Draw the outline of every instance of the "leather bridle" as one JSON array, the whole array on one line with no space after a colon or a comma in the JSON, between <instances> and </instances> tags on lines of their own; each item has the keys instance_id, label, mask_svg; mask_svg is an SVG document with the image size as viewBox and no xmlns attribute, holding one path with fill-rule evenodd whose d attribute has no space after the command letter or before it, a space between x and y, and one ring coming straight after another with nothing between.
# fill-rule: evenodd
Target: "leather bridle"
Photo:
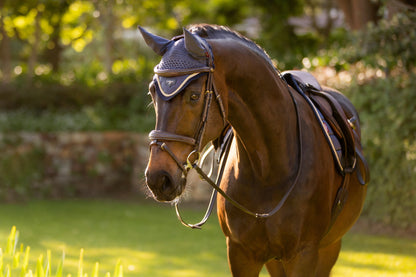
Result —
<instances>
[{"instance_id":1,"label":"leather bridle","mask_svg":"<svg viewBox=\"0 0 416 277\"><path fill-rule=\"evenodd\" d=\"M194 137L180 135L161 130L154 130L149 133L150 142L150 146L157 145L164 151L168 153L182 171L185 178L190 169L186 163L181 162L169 147L166 142L178 142L187 144L192 146L193 150L188 154L187 161L192 159L194 163L199 159L201 148L202 139L205 132L208 117L213 95L214 94L219 106L225 126L226 122L226 117L224 108L221 97L217 90L214 89L213 75L214 71L214 60L211 48L207 42L201 38L199 39L205 49L206 65L207 66L190 70L160 70L155 67L155 74L162 76L169 77L187 74L200 73L207 73L207 77L204 96L204 103L200 122Z\"/></svg>"},{"instance_id":2,"label":"leather bridle","mask_svg":"<svg viewBox=\"0 0 416 277\"><path fill-rule=\"evenodd\" d=\"M219 107L223 120L224 126L227 125L227 121L224 107L221 96L215 88L213 79L214 67L214 59L210 45L205 40L200 38L201 43L205 49L206 65L208 66L190 70L159 70L155 67L155 74L161 76L170 77L196 73L207 73L207 78L205 87L203 108L200 122L194 137L185 136L161 130L154 130L149 133L150 143L150 147L155 146L159 146L161 150L165 151L175 162L181 170L185 179L190 169L194 168L197 164L200 158L200 153L202 146L202 139L205 131L213 96L214 95ZM203 224L207 221L213 209L214 204L216 200L217 190L213 189L208 207L204 217L198 224L187 224L182 218L178 207L179 203L177 200L175 203L175 207L178 218L182 224L188 227L200 229ZM194 148L188 155L185 163L181 162L170 148L167 142L178 142L190 145ZM224 158L221 163L222 167L226 164ZM218 174L216 184L220 179L220 174Z\"/></svg>"},{"instance_id":3,"label":"leather bridle","mask_svg":"<svg viewBox=\"0 0 416 277\"><path fill-rule=\"evenodd\" d=\"M204 105L199 126L194 137L180 135L161 130L154 130L149 133L150 142L150 146L157 146L168 154L176 163L183 173L183 177L186 177L190 169L195 169L201 178L206 181L213 187L213 191L208 208L203 219L198 224L188 224L181 217L178 206L179 202L175 202L175 207L178 218L182 224L188 227L200 229L203 224L207 221L212 211L216 197L217 192L220 194L233 205L243 212L256 218L267 218L272 216L283 206L296 184L299 178L302 166L302 149L301 130L299 114L297 103L286 82L281 76L279 71L276 72L286 84L294 105L297 119L298 142L299 146L298 158L299 162L297 172L295 179L275 208L266 213L262 213L252 212L229 196L219 187L225 165L228 155L232 138L232 130L230 130L231 135L226 139L223 154L221 157L219 172L215 182L197 165L201 155L200 152L202 147L201 143L206 127L208 117L213 95L215 95L224 122L224 126L228 125L224 106L220 95L216 89L213 78L214 68L214 59L210 45L203 38L198 38L206 51L206 56L207 66L190 70L159 70L155 67L155 74L162 76L169 77L195 73L208 73L207 77L204 96ZM180 161L167 144L169 142L178 142L190 145L194 148L188 155L185 163Z\"/></svg>"}]
</instances>

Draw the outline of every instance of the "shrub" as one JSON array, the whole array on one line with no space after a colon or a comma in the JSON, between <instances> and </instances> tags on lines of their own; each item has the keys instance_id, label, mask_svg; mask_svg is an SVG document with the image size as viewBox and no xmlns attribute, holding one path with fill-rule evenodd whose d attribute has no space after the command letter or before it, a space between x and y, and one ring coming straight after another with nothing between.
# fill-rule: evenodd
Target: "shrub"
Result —
<instances>
[{"instance_id":1,"label":"shrub","mask_svg":"<svg viewBox=\"0 0 416 277\"><path fill-rule=\"evenodd\" d=\"M7 147L0 147L5 151L0 157L0 199L10 201L27 197L33 193L33 184L40 180L42 177L41 175L43 171L42 164L43 166L43 158L44 154L42 150L34 148L32 149L27 149L23 147L17 148L13 147L11 148ZM6 144L19 143L15 141L6 142Z\"/></svg>"},{"instance_id":2,"label":"shrub","mask_svg":"<svg viewBox=\"0 0 416 277\"><path fill-rule=\"evenodd\" d=\"M350 88L350 94L353 102L359 111L363 128L363 142L365 154L370 164L372 180L368 186L368 192L364 211L364 215L374 220L381 221L402 228L411 227L416 221L416 171L416 115L413 104L416 103L416 95L414 91L416 84L416 75L407 75L374 80L362 85L355 85Z\"/></svg>"},{"instance_id":3,"label":"shrub","mask_svg":"<svg viewBox=\"0 0 416 277\"><path fill-rule=\"evenodd\" d=\"M414 51L416 47L416 10L403 10L394 14L391 18L380 20L377 25L371 24L363 31L351 36L352 42L349 47L344 48L341 52L350 62L361 61L374 68L379 68L388 73L394 70L399 70L407 72L411 72L415 68L416 62L416 51Z\"/></svg>"}]
</instances>

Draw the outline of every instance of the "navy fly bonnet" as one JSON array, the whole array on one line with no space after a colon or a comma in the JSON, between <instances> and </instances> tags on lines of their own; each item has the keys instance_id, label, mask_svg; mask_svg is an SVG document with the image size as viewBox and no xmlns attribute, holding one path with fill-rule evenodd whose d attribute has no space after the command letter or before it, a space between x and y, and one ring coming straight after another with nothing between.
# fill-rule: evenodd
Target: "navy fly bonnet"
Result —
<instances>
[{"instance_id":1,"label":"navy fly bonnet","mask_svg":"<svg viewBox=\"0 0 416 277\"><path fill-rule=\"evenodd\" d=\"M158 96L163 100L168 101L180 93L192 81L204 75L207 75L204 96L204 106L201 115L201 123L194 137L185 136L157 129L150 132L151 145L159 145L164 150L168 152L186 175L187 171L180 162L165 142L168 141L179 141L193 146L196 152L202 147L201 142L204 133L212 98L218 102L219 108L224 121L224 126L227 124L225 110L220 95L214 88L213 76L214 70L214 62L212 50L208 43L202 38L197 35L192 33L185 29L183 35L175 37L171 40L166 39L152 34L139 26L139 29L147 45L153 49L153 51L162 56L160 63L154 67L155 74L153 82Z\"/></svg>"},{"instance_id":2,"label":"navy fly bonnet","mask_svg":"<svg viewBox=\"0 0 416 277\"><path fill-rule=\"evenodd\" d=\"M189 51L185 42L185 36L190 32L184 29L184 35L175 37L164 46L163 55L159 64L155 66L154 70L155 74L154 79L154 83L158 94L162 99L166 101L171 99L177 95L192 81L200 77L213 70L213 58L212 51L208 43L203 39L195 34L191 34L193 41L199 49L203 50L203 53L194 53Z\"/></svg>"}]
</instances>

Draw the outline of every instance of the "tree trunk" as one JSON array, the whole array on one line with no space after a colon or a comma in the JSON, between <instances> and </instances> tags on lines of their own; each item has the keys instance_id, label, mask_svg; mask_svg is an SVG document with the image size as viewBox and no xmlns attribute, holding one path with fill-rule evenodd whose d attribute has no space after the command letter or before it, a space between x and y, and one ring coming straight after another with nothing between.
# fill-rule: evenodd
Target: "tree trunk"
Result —
<instances>
[{"instance_id":1,"label":"tree trunk","mask_svg":"<svg viewBox=\"0 0 416 277\"><path fill-rule=\"evenodd\" d=\"M62 54L64 48L60 42L62 25L62 18L68 9L72 1L67 0L65 1L52 1L48 2L48 6L46 10L49 13L44 16L47 17L55 17L55 20L50 20L49 22L54 30L50 36L50 44L49 48L45 48L44 56L46 60L52 67L52 71L56 73L60 70L60 66Z\"/></svg>"},{"instance_id":2,"label":"tree trunk","mask_svg":"<svg viewBox=\"0 0 416 277\"><path fill-rule=\"evenodd\" d=\"M374 3L370 0L337 0L338 5L343 12L344 12L345 20L348 26L353 30L358 30L362 29L370 22L377 22L378 18L378 14L377 14L379 6L378 4Z\"/></svg>"},{"instance_id":3,"label":"tree trunk","mask_svg":"<svg viewBox=\"0 0 416 277\"><path fill-rule=\"evenodd\" d=\"M33 78L35 71L35 67L38 59L39 47L41 36L41 26L40 28L41 13L42 12L38 11L35 20L34 42L33 42L30 55L28 61L27 78L28 84L30 84Z\"/></svg>"},{"instance_id":4,"label":"tree trunk","mask_svg":"<svg viewBox=\"0 0 416 277\"><path fill-rule=\"evenodd\" d=\"M104 29L104 38L105 54L104 61L105 67L107 74L111 74L113 66L114 58L114 16L112 8L113 6L113 2L114 1L111 0L107 1L105 7L103 7L104 12L104 16L100 17L103 19Z\"/></svg>"},{"instance_id":5,"label":"tree trunk","mask_svg":"<svg viewBox=\"0 0 416 277\"><path fill-rule=\"evenodd\" d=\"M50 42L52 46L50 49L46 49L45 54L46 61L51 64L52 68L52 71L56 73L57 72L59 71L60 67L61 58L63 49L64 49L60 43L61 22L61 18L60 18L57 23L58 24L53 25L53 32L50 37Z\"/></svg>"},{"instance_id":6,"label":"tree trunk","mask_svg":"<svg viewBox=\"0 0 416 277\"><path fill-rule=\"evenodd\" d=\"M326 15L326 21L327 19L325 26L323 26L322 31L327 41L327 39L328 39L334 24L334 20L331 16L331 10L333 9L334 5L333 0L326 0L323 5L325 6L323 8Z\"/></svg>"},{"instance_id":7,"label":"tree trunk","mask_svg":"<svg viewBox=\"0 0 416 277\"><path fill-rule=\"evenodd\" d=\"M95 3L97 8L100 12L100 21L103 27L104 31L104 48L105 52L104 59L104 64L105 70L107 74L112 74L112 67L114 60L114 35L115 17L113 9L114 4L112 0L107 1L96 1Z\"/></svg>"},{"instance_id":8,"label":"tree trunk","mask_svg":"<svg viewBox=\"0 0 416 277\"><path fill-rule=\"evenodd\" d=\"M7 33L4 28L3 21L3 17L0 17L0 38L1 36L0 45L0 69L2 73L3 77L2 80L4 83L8 83L11 81L12 73L11 56L10 39Z\"/></svg>"}]
</instances>

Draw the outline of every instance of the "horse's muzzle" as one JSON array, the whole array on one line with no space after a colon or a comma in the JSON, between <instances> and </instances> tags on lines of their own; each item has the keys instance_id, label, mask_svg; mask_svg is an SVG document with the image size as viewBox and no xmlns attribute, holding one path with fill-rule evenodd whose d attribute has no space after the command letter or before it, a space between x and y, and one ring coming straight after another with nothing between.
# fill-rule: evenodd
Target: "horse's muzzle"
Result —
<instances>
[{"instance_id":1,"label":"horse's muzzle","mask_svg":"<svg viewBox=\"0 0 416 277\"><path fill-rule=\"evenodd\" d=\"M180 178L176 180L167 172L163 170L159 170L155 172L152 172L148 170L146 172L146 183L148 187L152 193L154 198L158 201L163 202L169 202L174 200L182 194L185 184L185 178Z\"/></svg>"}]
</instances>

